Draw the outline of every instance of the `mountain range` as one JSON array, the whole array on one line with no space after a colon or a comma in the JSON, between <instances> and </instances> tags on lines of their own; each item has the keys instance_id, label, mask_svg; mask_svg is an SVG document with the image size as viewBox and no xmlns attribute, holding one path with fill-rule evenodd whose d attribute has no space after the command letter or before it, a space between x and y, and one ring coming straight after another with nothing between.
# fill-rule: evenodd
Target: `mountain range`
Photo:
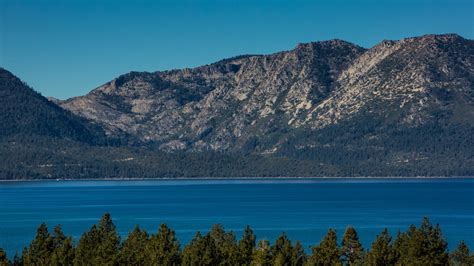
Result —
<instances>
[{"instance_id":1,"label":"mountain range","mask_svg":"<svg viewBox=\"0 0 474 266\"><path fill-rule=\"evenodd\" d=\"M46 99L5 69L0 69L0 149L4 163L0 167L0 178L103 178L228 176L474 176L474 41L455 34L443 34L408 38L396 41L383 41L369 49L341 40L336 40L299 44L294 49L268 55L243 55L196 68L153 72L132 72L122 75L82 96L64 100Z\"/></svg>"}]
</instances>

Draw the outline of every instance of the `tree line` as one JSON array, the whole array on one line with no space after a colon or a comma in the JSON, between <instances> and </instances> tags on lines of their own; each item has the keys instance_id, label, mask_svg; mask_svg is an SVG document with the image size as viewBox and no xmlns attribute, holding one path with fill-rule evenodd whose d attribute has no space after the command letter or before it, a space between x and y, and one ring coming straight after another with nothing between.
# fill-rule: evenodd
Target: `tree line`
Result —
<instances>
[{"instance_id":1,"label":"tree line","mask_svg":"<svg viewBox=\"0 0 474 266\"><path fill-rule=\"evenodd\" d=\"M81 236L77 243L70 236L66 236L58 224L51 233L44 222L38 227L36 236L19 256L18 252L10 261L4 250L0 248L0 266L9 265L262 265L292 265L296 266L313 265L474 265L474 256L462 240L452 253L448 253L448 245L438 225L432 225L426 217L419 227L412 225L404 232L398 232L394 239L385 228L377 237L369 249L365 249L359 240L357 232L352 226L347 227L339 243L335 229L330 229L320 242L311 248L311 253L307 254L300 241L292 242L283 232L272 244L267 240L259 240L248 225L239 241L232 231L225 231L222 225L215 225L205 234L197 232L192 240L182 249L174 231L165 224L161 224L156 234L151 234L137 225L122 242L110 214L104 214L100 221Z\"/></svg>"},{"instance_id":2,"label":"tree line","mask_svg":"<svg viewBox=\"0 0 474 266\"><path fill-rule=\"evenodd\" d=\"M374 176L378 177L393 176L473 176L474 156L468 155L460 149L455 152L424 151L420 153L406 153L401 150L392 149L365 149L363 141L358 145L341 144L334 146L310 148L291 153L267 155L207 152L165 152L153 147L107 146L89 145L73 141L36 137L11 138L0 140L0 153L3 157L0 161L0 179L85 179L123 178L198 177L307 177ZM464 142L463 146L466 151L474 145ZM390 155L394 151L402 157L396 158ZM348 147L354 147L350 153L343 151ZM459 146L452 144L454 150Z\"/></svg>"}]
</instances>

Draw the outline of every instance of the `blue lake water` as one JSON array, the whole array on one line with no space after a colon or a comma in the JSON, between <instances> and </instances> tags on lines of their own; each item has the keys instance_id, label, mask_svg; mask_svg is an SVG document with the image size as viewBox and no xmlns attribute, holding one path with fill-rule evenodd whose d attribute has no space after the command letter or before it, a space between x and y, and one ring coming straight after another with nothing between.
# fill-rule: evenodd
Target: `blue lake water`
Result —
<instances>
[{"instance_id":1,"label":"blue lake water","mask_svg":"<svg viewBox=\"0 0 474 266\"><path fill-rule=\"evenodd\" d=\"M220 223L228 230L233 230L239 238L246 224L251 226L259 239L273 240L283 231L293 240L300 239L305 247L316 244L325 234L329 227L337 229L339 240L347 225L355 226L365 247L369 247L376 235L386 226L394 236L398 229L404 230L411 224L418 224L425 215L434 223L439 223L452 249L462 238L474 249L474 179L372 179L368 180L354 179L271 179L267 180L170 180L138 181L70 181L0 182L0 244L10 256L19 251L34 237L37 226L44 221L51 228L56 224L61 224L66 234L71 235L77 240L81 234L97 221L103 213L109 212L123 237L137 224L155 233L160 223L166 223L175 230L182 244L188 243L198 229L205 233L213 224Z\"/></svg>"}]
</instances>

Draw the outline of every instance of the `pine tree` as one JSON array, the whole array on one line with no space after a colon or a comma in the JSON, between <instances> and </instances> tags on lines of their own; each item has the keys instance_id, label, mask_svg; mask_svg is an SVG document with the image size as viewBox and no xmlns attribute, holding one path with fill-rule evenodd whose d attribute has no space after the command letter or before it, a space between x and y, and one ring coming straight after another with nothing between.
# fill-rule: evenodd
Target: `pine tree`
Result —
<instances>
[{"instance_id":1,"label":"pine tree","mask_svg":"<svg viewBox=\"0 0 474 266\"><path fill-rule=\"evenodd\" d=\"M51 265L72 265L74 258L74 249L71 237L66 237L62 231L61 227L62 226L58 225L54 228L54 232L52 236L53 250L54 248L51 258Z\"/></svg>"},{"instance_id":2,"label":"pine tree","mask_svg":"<svg viewBox=\"0 0 474 266\"><path fill-rule=\"evenodd\" d=\"M147 248L147 253L150 260L150 264L155 265L178 265L180 262L180 245L175 235L175 232L169 228L168 228L166 224L161 224L156 235L152 235L148 243Z\"/></svg>"},{"instance_id":3,"label":"pine tree","mask_svg":"<svg viewBox=\"0 0 474 266\"><path fill-rule=\"evenodd\" d=\"M381 234L377 236L376 240L373 243L370 250L367 255L367 264L370 265L382 265L380 266L387 265L394 265L395 262L393 254L392 245L392 238L389 234L387 229L384 229Z\"/></svg>"},{"instance_id":4,"label":"pine tree","mask_svg":"<svg viewBox=\"0 0 474 266\"><path fill-rule=\"evenodd\" d=\"M306 256L304 248L301 243L300 241L296 241L295 245L293 249L292 257L291 261L292 261L291 265L297 266L301 266L305 264L306 262Z\"/></svg>"},{"instance_id":5,"label":"pine tree","mask_svg":"<svg viewBox=\"0 0 474 266\"><path fill-rule=\"evenodd\" d=\"M277 239L274 244L271 248L271 252L274 260L273 259L273 264L276 265L291 265L292 263L293 249L291 242L287 237L285 233L282 233Z\"/></svg>"},{"instance_id":6,"label":"pine tree","mask_svg":"<svg viewBox=\"0 0 474 266\"><path fill-rule=\"evenodd\" d=\"M19 266L24 265L23 260L23 256L21 256L17 253L15 253L12 264L14 266ZM26 248L22 251L25 252L26 252Z\"/></svg>"},{"instance_id":7,"label":"pine tree","mask_svg":"<svg viewBox=\"0 0 474 266\"><path fill-rule=\"evenodd\" d=\"M182 265L219 265L217 247L215 246L214 241L208 233L203 237L198 231L195 236L188 245L186 245L182 253Z\"/></svg>"},{"instance_id":8,"label":"pine tree","mask_svg":"<svg viewBox=\"0 0 474 266\"><path fill-rule=\"evenodd\" d=\"M116 264L118 257L118 250L120 242L120 237L117 235L116 228L111 219L110 215L106 213L99 222L99 225L93 225L89 231L83 234L77 247L74 262L75 265L88 265L92 264L97 265L112 265Z\"/></svg>"},{"instance_id":9,"label":"pine tree","mask_svg":"<svg viewBox=\"0 0 474 266\"><path fill-rule=\"evenodd\" d=\"M260 240L258 243L257 249L254 255L252 260L251 265L260 266L268 266L273 265L273 260L272 255L270 249L270 245L268 240Z\"/></svg>"},{"instance_id":10,"label":"pine tree","mask_svg":"<svg viewBox=\"0 0 474 266\"><path fill-rule=\"evenodd\" d=\"M239 263L239 256L237 243L236 238L233 232L226 232L221 224L217 224L212 227L208 234L213 241L217 249L217 259L221 264L226 265L235 265Z\"/></svg>"},{"instance_id":11,"label":"pine tree","mask_svg":"<svg viewBox=\"0 0 474 266\"><path fill-rule=\"evenodd\" d=\"M83 234L80 239L78 245L76 249L74 261L74 265L89 265L93 263L95 259L97 247L101 241L97 227L97 225L93 225L90 230L84 233Z\"/></svg>"},{"instance_id":12,"label":"pine tree","mask_svg":"<svg viewBox=\"0 0 474 266\"><path fill-rule=\"evenodd\" d=\"M311 265L341 265L340 256L340 251L337 242L337 236L335 231L329 228L327 235L322 239L318 245L312 248L312 254L309 259L308 264Z\"/></svg>"},{"instance_id":13,"label":"pine tree","mask_svg":"<svg viewBox=\"0 0 474 266\"><path fill-rule=\"evenodd\" d=\"M438 225L432 226L426 217L418 228L412 224L405 233L398 232L396 239L393 241L386 228L374 240L366 258L356 230L348 226L342 241L340 250L338 246L336 232L331 228L318 245L312 248L312 255L307 259L304 249L298 240L294 246L284 233L280 235L272 246L265 240L261 240L255 249L256 238L248 225L238 245L233 232L226 232L221 225L215 225L204 237L198 232L182 252L174 231L162 223L156 235L149 236L147 232L136 226L119 248L120 240L109 214L105 214L97 225L93 225L90 230L84 233L79 241L78 248L74 248L72 238L65 235L58 224L51 235L44 223L39 226L35 237L29 246L24 248L22 256L16 255L10 264L4 250L0 248L0 266L9 265L156 265L288 265L296 266L307 265L388 265L474 265L473 256L469 254L469 247L462 241L454 252L449 256L447 252L447 244Z\"/></svg>"},{"instance_id":14,"label":"pine tree","mask_svg":"<svg viewBox=\"0 0 474 266\"><path fill-rule=\"evenodd\" d=\"M439 264L443 264L445 265L449 263L449 254L447 248L448 248L448 244L443 235L439 224L437 224L433 227L429 222L428 218L424 218L424 219L420 227L420 229L424 235L426 235L428 245L427 246L427 252L429 259L432 263Z\"/></svg>"},{"instance_id":15,"label":"pine tree","mask_svg":"<svg viewBox=\"0 0 474 266\"><path fill-rule=\"evenodd\" d=\"M450 257L451 257L451 261L453 265L465 266L469 266L474 265L474 261L473 257L470 253L468 246L466 245L464 241L461 241L455 251L453 251Z\"/></svg>"},{"instance_id":16,"label":"pine tree","mask_svg":"<svg viewBox=\"0 0 474 266\"><path fill-rule=\"evenodd\" d=\"M404 258L408 256L406 255L408 252L408 243L409 241L408 232L403 232L397 231L397 236L393 242L392 247L392 260L400 264L404 259ZM412 226L414 225L410 226L408 230L413 230L414 226Z\"/></svg>"},{"instance_id":17,"label":"pine tree","mask_svg":"<svg viewBox=\"0 0 474 266\"><path fill-rule=\"evenodd\" d=\"M146 251L147 246L149 241L149 236L146 230L141 230L137 224L133 230L133 231L129 233L127 238L122 244L119 254L119 263L123 265L144 265L150 262L151 258L147 256Z\"/></svg>"},{"instance_id":18,"label":"pine tree","mask_svg":"<svg viewBox=\"0 0 474 266\"><path fill-rule=\"evenodd\" d=\"M449 263L449 255L447 251L447 244L438 225L434 227L432 226L427 218L424 218L420 227L416 228L413 224L409 228L406 233L399 233L396 240L394 242L393 249L397 259L397 263L405 265L427 265L425 264L446 265Z\"/></svg>"},{"instance_id":19,"label":"pine tree","mask_svg":"<svg viewBox=\"0 0 474 266\"><path fill-rule=\"evenodd\" d=\"M5 251L1 248L0 249L0 266L8 266L9 264L9 262Z\"/></svg>"},{"instance_id":20,"label":"pine tree","mask_svg":"<svg viewBox=\"0 0 474 266\"><path fill-rule=\"evenodd\" d=\"M253 253L255 252L256 242L256 237L251 229L249 225L247 225L244 232L242 237L238 245L239 251L240 265L250 265L250 264L252 260Z\"/></svg>"},{"instance_id":21,"label":"pine tree","mask_svg":"<svg viewBox=\"0 0 474 266\"><path fill-rule=\"evenodd\" d=\"M28 249L25 248L22 255L22 260L25 265L51 265L51 255L54 249L53 244L52 238L51 238L45 223L43 223L38 227L36 237L31 243Z\"/></svg>"},{"instance_id":22,"label":"pine tree","mask_svg":"<svg viewBox=\"0 0 474 266\"><path fill-rule=\"evenodd\" d=\"M358 235L355 229L350 225L346 230L342 240L341 251L342 256L342 260L348 265L362 265L364 258L364 249L361 244L359 240Z\"/></svg>"},{"instance_id":23,"label":"pine tree","mask_svg":"<svg viewBox=\"0 0 474 266\"><path fill-rule=\"evenodd\" d=\"M118 251L120 243L120 238L117 233L116 228L110 216L110 214L106 213L99 222L98 229L99 234L101 241L97 251L99 254L98 259L98 263L103 264L101 265L108 264L115 264L117 259Z\"/></svg>"}]
</instances>

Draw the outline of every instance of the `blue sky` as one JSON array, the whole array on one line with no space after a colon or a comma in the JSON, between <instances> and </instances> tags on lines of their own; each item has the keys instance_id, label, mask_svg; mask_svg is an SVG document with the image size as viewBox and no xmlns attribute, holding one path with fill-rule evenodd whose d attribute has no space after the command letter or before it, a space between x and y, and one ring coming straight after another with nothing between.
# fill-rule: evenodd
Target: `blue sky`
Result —
<instances>
[{"instance_id":1,"label":"blue sky","mask_svg":"<svg viewBox=\"0 0 474 266\"><path fill-rule=\"evenodd\" d=\"M51 1L41 0L0 0L0 66L11 71L44 95L63 99L83 94L121 74L131 71L152 71L197 66L241 54L266 54L291 49L299 43L337 38L346 40L365 47L370 47L384 39L397 39L431 33L458 33L466 38L473 39L474 5L472 0L371 0L351 1L347 0L301 1L295 0L281 1L277 0L269 1L246 0L196 1L131 1L109 0L98 1L78 0Z\"/></svg>"}]
</instances>

